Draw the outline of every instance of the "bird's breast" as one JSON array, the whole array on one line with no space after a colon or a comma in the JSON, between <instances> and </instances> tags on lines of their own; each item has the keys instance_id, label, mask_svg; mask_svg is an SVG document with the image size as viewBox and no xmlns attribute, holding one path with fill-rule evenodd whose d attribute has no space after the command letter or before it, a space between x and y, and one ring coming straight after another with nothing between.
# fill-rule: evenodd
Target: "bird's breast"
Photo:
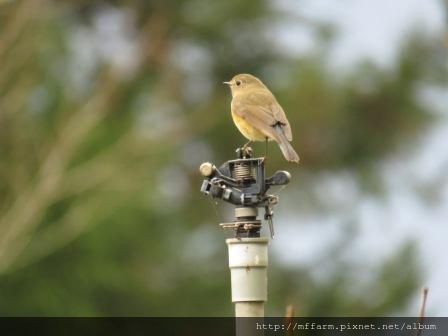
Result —
<instances>
[{"instance_id":1,"label":"bird's breast","mask_svg":"<svg viewBox=\"0 0 448 336\"><path fill-rule=\"evenodd\" d=\"M264 141L266 137L263 133L254 127L250 124L243 118L239 116L235 113L232 110L232 117L234 122L238 129L248 140L255 141Z\"/></svg>"}]
</instances>

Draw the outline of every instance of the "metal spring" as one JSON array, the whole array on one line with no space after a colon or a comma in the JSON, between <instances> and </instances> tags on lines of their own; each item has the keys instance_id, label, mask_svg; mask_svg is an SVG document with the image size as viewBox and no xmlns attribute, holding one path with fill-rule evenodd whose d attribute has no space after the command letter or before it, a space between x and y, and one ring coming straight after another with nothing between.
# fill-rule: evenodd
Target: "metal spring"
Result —
<instances>
[{"instance_id":1,"label":"metal spring","mask_svg":"<svg viewBox=\"0 0 448 336\"><path fill-rule=\"evenodd\" d=\"M255 179L255 172L250 165L250 164L239 163L234 166L233 174L233 178L239 181L246 179L251 179L249 178Z\"/></svg>"}]
</instances>

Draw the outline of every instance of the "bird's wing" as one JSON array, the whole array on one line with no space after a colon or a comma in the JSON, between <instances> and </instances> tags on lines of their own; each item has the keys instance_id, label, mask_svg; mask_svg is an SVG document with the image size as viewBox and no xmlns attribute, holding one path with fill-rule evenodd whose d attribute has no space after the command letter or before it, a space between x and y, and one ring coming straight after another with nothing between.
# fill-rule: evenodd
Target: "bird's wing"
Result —
<instances>
[{"instance_id":1,"label":"bird's wing","mask_svg":"<svg viewBox=\"0 0 448 336\"><path fill-rule=\"evenodd\" d=\"M273 127L280 123L288 141L292 141L292 135L290 125L285 115L284 111L272 95L267 100L266 92L253 92L242 99L232 99L232 112L247 120L252 125L258 129L267 136L277 140L278 136Z\"/></svg>"},{"instance_id":2,"label":"bird's wing","mask_svg":"<svg viewBox=\"0 0 448 336\"><path fill-rule=\"evenodd\" d=\"M273 104L271 104L270 109L272 111L277 122L279 122L282 124L285 135L288 141L292 141L292 134L290 125L287 119L284 111L278 102L275 100Z\"/></svg>"}]
</instances>

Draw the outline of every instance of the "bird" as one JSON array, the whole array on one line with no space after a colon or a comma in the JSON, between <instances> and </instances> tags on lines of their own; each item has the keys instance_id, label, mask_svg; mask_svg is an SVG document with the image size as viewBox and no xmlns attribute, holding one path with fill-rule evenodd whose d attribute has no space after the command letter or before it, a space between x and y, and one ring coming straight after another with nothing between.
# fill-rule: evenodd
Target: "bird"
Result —
<instances>
[{"instance_id":1,"label":"bird","mask_svg":"<svg viewBox=\"0 0 448 336\"><path fill-rule=\"evenodd\" d=\"M291 128L284 111L272 93L263 83L260 79L250 74L236 74L230 81L222 82L230 87L232 96L231 107L231 114L233 120L238 130L250 141L243 146L245 148L254 141L264 141L273 140L277 142L284 156L287 161L299 163L299 156L290 143L292 136Z\"/></svg>"}]
</instances>

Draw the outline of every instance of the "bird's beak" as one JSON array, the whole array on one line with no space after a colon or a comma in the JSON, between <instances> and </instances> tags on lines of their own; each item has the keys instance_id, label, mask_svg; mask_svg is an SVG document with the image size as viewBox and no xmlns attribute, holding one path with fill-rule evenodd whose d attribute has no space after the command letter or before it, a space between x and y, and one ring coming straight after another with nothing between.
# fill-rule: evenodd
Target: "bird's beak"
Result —
<instances>
[{"instance_id":1,"label":"bird's beak","mask_svg":"<svg viewBox=\"0 0 448 336\"><path fill-rule=\"evenodd\" d=\"M232 82L230 81L224 81L223 84L226 84L230 86L231 84L232 86Z\"/></svg>"}]
</instances>

